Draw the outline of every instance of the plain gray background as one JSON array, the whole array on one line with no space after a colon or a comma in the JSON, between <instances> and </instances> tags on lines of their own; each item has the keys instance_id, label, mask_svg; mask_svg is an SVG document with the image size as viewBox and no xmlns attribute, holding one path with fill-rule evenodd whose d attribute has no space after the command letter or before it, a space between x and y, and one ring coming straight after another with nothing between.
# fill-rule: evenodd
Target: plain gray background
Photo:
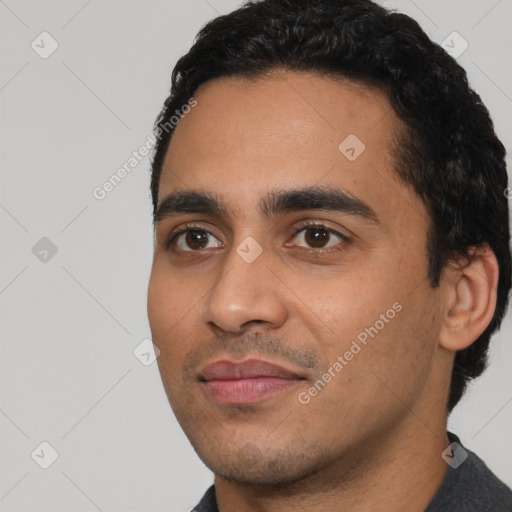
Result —
<instances>
[{"instance_id":1,"label":"plain gray background","mask_svg":"<svg viewBox=\"0 0 512 512\"><path fill-rule=\"evenodd\" d=\"M103 200L94 199L93 190L104 183L145 142L168 91L172 66L191 44L198 29L211 18L236 8L238 0L66 1L30 1L0 0L1 69L0 74L2 185L0 199L0 220L2 244L0 271L1 339L0 433L1 437L0 511L184 511L195 505L213 478L198 458L174 419L162 387L156 363L146 367L132 352L150 333L146 313L146 294L152 254L151 205L149 191L149 161L147 157ZM456 30L470 46L458 58L492 114L498 134L507 147L511 148L512 76L510 65L512 1L481 1L401 0L386 3L416 18L432 39L440 43ZM512 425L512 316L509 308L503 329L493 338L490 370L475 382L450 419L450 428L508 484L512 485L510 432ZM52 41L40 33L48 32L59 47L44 60L39 53L50 50ZM46 470L39 466L51 459L51 449L40 443L48 442L59 456Z\"/></svg>"}]
</instances>

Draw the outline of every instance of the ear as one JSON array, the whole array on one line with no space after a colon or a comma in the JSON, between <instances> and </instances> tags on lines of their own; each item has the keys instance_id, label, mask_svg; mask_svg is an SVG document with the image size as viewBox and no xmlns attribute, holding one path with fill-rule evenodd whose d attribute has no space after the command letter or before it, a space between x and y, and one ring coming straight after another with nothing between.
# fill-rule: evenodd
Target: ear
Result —
<instances>
[{"instance_id":1,"label":"ear","mask_svg":"<svg viewBox=\"0 0 512 512\"><path fill-rule=\"evenodd\" d=\"M499 266L493 251L486 245L468 250L470 258L462 261L458 260L446 268L442 279L445 290L445 302L443 322L440 331L439 343L442 347L452 351L461 350L468 347L479 337L489 324L494 314L497 300L497 289L499 273Z\"/></svg>"}]
</instances>

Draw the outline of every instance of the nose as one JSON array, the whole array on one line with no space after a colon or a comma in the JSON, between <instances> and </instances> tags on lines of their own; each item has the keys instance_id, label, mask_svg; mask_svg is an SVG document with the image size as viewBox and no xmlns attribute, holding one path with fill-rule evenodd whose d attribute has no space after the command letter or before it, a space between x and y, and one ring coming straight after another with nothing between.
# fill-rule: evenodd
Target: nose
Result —
<instances>
[{"instance_id":1,"label":"nose","mask_svg":"<svg viewBox=\"0 0 512 512\"><path fill-rule=\"evenodd\" d=\"M231 333L240 333L250 325L257 324L269 329L278 328L285 322L287 315L283 293L282 283L268 265L270 259L265 249L253 262L246 261L236 250L235 245L227 256L221 268L222 273L205 300L201 315L202 322L211 327L216 327Z\"/></svg>"}]
</instances>

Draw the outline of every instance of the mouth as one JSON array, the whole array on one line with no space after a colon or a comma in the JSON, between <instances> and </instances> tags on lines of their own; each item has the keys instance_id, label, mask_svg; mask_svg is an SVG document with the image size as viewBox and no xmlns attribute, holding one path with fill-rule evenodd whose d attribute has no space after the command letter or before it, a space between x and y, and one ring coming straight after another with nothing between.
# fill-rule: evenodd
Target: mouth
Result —
<instances>
[{"instance_id":1,"label":"mouth","mask_svg":"<svg viewBox=\"0 0 512 512\"><path fill-rule=\"evenodd\" d=\"M258 402L269 396L296 386L304 381L306 377L297 372L263 360L255 359L250 359L245 361L238 362L226 360L221 360L208 364L199 372L198 379L208 396L216 401L228 404L244 404Z\"/></svg>"}]
</instances>

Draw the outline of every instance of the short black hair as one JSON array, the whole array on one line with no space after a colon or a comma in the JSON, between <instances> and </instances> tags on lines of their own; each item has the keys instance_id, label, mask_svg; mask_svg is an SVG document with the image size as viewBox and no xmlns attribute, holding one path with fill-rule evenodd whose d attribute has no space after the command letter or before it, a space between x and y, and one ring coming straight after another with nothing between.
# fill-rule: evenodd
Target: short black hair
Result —
<instances>
[{"instance_id":1,"label":"short black hair","mask_svg":"<svg viewBox=\"0 0 512 512\"><path fill-rule=\"evenodd\" d=\"M411 185L425 205L430 217L427 250L429 264L428 277L433 288L438 286L443 269L450 260L460 257L470 259L469 248L487 245L493 250L499 265L497 303L492 320L478 339L470 346L456 353L446 409L450 412L465 392L468 381L480 375L486 367L490 337L500 326L507 307L511 285L511 257L508 201L505 193L508 183L504 146L497 137L488 111L477 94L470 88L464 69L438 45L430 40L416 21L403 14L389 10L369 0L252 0L233 12L213 19L200 30L190 51L179 59L173 71L171 90L155 123L157 139L152 160L151 191L155 215L157 207L160 176L175 124L169 122L174 113L188 103L199 86L213 79L223 77L260 78L280 69L315 73L334 78L343 78L384 89L396 114L403 122L403 133L392 150L397 162L395 171L405 184Z\"/></svg>"}]
</instances>

